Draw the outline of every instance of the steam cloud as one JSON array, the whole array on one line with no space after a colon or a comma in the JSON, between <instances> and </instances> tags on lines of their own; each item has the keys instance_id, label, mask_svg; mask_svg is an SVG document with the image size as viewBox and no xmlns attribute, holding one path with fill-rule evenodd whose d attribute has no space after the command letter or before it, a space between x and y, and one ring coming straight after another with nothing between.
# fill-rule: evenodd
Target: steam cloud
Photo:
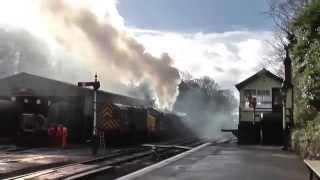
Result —
<instances>
[{"instance_id":1,"label":"steam cloud","mask_svg":"<svg viewBox=\"0 0 320 180\"><path fill-rule=\"evenodd\" d=\"M37 38L26 30L14 28L2 27L0 29L0 78L2 78L16 74L21 72L25 72L63 81L66 81L74 84L78 81L83 79L85 80L93 76L89 69L75 59L66 55L65 53L51 50L45 40ZM128 87L120 84L111 79L107 82L112 88L108 89L115 91L115 89L120 90L120 93L128 93Z\"/></svg>"},{"instance_id":2,"label":"steam cloud","mask_svg":"<svg viewBox=\"0 0 320 180\"><path fill-rule=\"evenodd\" d=\"M172 60L168 54L163 54L161 58L156 58L145 52L145 48L124 30L117 28L109 22L110 20L108 16L101 18L97 16L88 9L82 8L76 8L71 7L62 0L57 0L53 1L44 1L41 5L41 12L45 17L49 28L57 43L64 48L64 50L77 59L82 63L86 64L88 68L101 74L100 78L103 83L108 84L108 79L114 79L128 84L131 83L138 85L142 83L149 83L152 90L156 96L157 103L163 107L170 107L174 102L180 77L177 69L171 67Z\"/></svg>"},{"instance_id":3,"label":"steam cloud","mask_svg":"<svg viewBox=\"0 0 320 180\"><path fill-rule=\"evenodd\" d=\"M12 75L19 72L27 72L42 75L51 74L51 65L48 59L49 55L49 51L43 43L35 38L27 32L22 30L4 29L0 29L0 78L7 76Z\"/></svg>"}]
</instances>

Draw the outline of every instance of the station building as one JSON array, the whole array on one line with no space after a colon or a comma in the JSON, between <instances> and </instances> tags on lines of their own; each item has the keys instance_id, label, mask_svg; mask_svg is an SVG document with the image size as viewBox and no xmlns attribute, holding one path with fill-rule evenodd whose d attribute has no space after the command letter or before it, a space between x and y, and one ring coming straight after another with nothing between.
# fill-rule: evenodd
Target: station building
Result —
<instances>
[{"instance_id":1,"label":"station building","mask_svg":"<svg viewBox=\"0 0 320 180\"><path fill-rule=\"evenodd\" d=\"M252 76L237 84L236 85L240 95L239 112L238 137L238 142L241 144L256 144L260 143L267 144L282 144L283 140L283 131L286 125L285 124L289 122L292 117L289 117L285 114L291 114L292 110L292 93L283 93L282 89L284 80L264 68Z\"/></svg>"}]
</instances>

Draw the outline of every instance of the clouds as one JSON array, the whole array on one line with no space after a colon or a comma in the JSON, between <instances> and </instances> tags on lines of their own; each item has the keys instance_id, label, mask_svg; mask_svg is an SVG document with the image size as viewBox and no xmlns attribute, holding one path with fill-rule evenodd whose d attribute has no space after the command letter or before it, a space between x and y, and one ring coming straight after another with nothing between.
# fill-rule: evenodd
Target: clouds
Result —
<instances>
[{"instance_id":1,"label":"clouds","mask_svg":"<svg viewBox=\"0 0 320 180\"><path fill-rule=\"evenodd\" d=\"M260 69L265 56L267 56L272 50L271 46L267 43L272 39L273 35L270 31L236 31L220 33L190 33L166 32L150 30L136 29L131 29L138 41L145 45L147 51L155 55L159 55L163 52L168 52L173 58L175 67L182 71L187 71L197 77L208 75L213 78L225 88L233 88L234 84L248 77Z\"/></svg>"}]
</instances>

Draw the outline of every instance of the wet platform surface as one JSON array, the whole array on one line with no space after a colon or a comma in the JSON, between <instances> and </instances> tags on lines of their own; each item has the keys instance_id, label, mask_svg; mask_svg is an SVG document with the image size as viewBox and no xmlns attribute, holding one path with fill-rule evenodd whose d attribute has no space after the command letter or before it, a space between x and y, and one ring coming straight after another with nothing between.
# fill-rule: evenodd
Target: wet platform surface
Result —
<instances>
[{"instance_id":1,"label":"wet platform surface","mask_svg":"<svg viewBox=\"0 0 320 180\"><path fill-rule=\"evenodd\" d=\"M301 159L296 155L292 153L282 151L280 147L254 146L239 146L236 144L223 144L225 145L208 146L197 151L181 159L171 163L159 169L154 170L135 179L143 180L147 179L158 180L171 180L175 179L192 180L253 180L301 180L308 179L308 172Z\"/></svg>"},{"instance_id":2,"label":"wet platform surface","mask_svg":"<svg viewBox=\"0 0 320 180\"><path fill-rule=\"evenodd\" d=\"M58 148L18 148L12 145L0 145L0 179L10 176L17 175L23 173L30 172L35 170L48 168L73 162L79 162L91 159L96 157L91 154L91 149L88 147L71 147L66 149ZM105 155L103 152L99 155ZM104 153L111 152L111 150L107 152Z\"/></svg>"}]
</instances>

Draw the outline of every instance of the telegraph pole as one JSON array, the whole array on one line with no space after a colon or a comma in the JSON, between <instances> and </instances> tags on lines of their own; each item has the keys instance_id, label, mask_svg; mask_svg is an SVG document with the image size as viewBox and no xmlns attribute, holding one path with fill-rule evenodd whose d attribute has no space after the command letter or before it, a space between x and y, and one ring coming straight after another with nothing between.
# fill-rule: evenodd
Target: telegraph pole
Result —
<instances>
[{"instance_id":1,"label":"telegraph pole","mask_svg":"<svg viewBox=\"0 0 320 180\"><path fill-rule=\"evenodd\" d=\"M94 112L93 117L93 136L97 136L97 128L96 126L97 122L96 124L97 118L96 106L97 102L97 91L100 86L99 80L98 82L97 79L97 74L95 74L94 86L93 101L93 114Z\"/></svg>"},{"instance_id":2,"label":"telegraph pole","mask_svg":"<svg viewBox=\"0 0 320 180\"><path fill-rule=\"evenodd\" d=\"M294 35L289 33L287 37L288 41L289 39L289 43L288 45L284 45L284 49L286 53L286 54L285 58L283 62L285 70L285 76L284 81L282 85L281 91L283 99L282 101L283 103L283 121L284 141L284 150L287 150L290 145L290 141L291 129L294 125L293 118L293 109L294 105L293 98L293 94L292 73L292 68L290 55L289 51L292 45L291 43L295 40L295 39ZM290 98L289 109L287 106L288 99L286 98ZM289 112L286 111L289 110Z\"/></svg>"}]
</instances>

